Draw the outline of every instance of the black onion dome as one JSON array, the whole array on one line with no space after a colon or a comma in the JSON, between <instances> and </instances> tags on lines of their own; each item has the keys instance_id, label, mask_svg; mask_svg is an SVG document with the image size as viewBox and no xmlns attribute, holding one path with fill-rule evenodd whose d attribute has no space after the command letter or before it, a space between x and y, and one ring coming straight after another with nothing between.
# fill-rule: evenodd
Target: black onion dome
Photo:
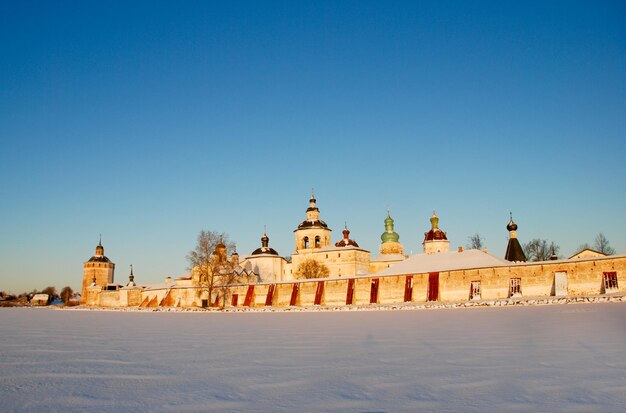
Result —
<instances>
[{"instance_id":1,"label":"black onion dome","mask_svg":"<svg viewBox=\"0 0 626 413\"><path fill-rule=\"evenodd\" d=\"M252 255L259 255L263 254L276 255L277 257L278 253L273 248L269 247L269 238L266 233L264 233L261 239L262 247L258 248L252 252Z\"/></svg>"},{"instance_id":2,"label":"black onion dome","mask_svg":"<svg viewBox=\"0 0 626 413\"><path fill-rule=\"evenodd\" d=\"M510 220L506 227L508 231L516 231L518 227L516 223L513 221L512 217L512 213L510 213Z\"/></svg>"},{"instance_id":3,"label":"black onion dome","mask_svg":"<svg viewBox=\"0 0 626 413\"><path fill-rule=\"evenodd\" d=\"M312 196L309 201L311 206L308 209L307 207L307 212L314 211L319 211L319 208L316 207L316 201L315 197Z\"/></svg>"},{"instance_id":4,"label":"black onion dome","mask_svg":"<svg viewBox=\"0 0 626 413\"><path fill-rule=\"evenodd\" d=\"M516 231L518 227L516 223L511 220L507 225L507 227L506 227L508 231Z\"/></svg>"}]
</instances>

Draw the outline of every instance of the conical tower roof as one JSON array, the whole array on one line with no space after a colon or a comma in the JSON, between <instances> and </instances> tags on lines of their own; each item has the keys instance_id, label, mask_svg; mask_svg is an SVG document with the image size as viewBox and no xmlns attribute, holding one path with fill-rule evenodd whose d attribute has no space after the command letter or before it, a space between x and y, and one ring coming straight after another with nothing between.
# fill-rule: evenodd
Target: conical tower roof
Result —
<instances>
[{"instance_id":1,"label":"conical tower roof","mask_svg":"<svg viewBox=\"0 0 626 413\"><path fill-rule=\"evenodd\" d=\"M504 258L508 261L517 262L523 262L527 261L525 254L517 238L516 233L518 227L516 223L512 220L512 213L510 213L510 220L507 225L507 229L510 235L505 256Z\"/></svg>"}]
</instances>

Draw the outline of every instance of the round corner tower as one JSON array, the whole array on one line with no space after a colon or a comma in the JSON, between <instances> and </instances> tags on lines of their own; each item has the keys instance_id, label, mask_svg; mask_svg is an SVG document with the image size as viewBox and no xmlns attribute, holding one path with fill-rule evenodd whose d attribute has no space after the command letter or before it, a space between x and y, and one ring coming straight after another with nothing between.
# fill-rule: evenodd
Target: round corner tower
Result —
<instances>
[{"instance_id":1,"label":"round corner tower","mask_svg":"<svg viewBox=\"0 0 626 413\"><path fill-rule=\"evenodd\" d=\"M107 284L113 283L115 264L108 259L104 254L104 248L100 240L99 244L96 246L95 253L88 261L84 263L84 267L82 287L82 295L83 299L87 296L86 292L88 287L94 285L102 288L106 288Z\"/></svg>"}]
</instances>

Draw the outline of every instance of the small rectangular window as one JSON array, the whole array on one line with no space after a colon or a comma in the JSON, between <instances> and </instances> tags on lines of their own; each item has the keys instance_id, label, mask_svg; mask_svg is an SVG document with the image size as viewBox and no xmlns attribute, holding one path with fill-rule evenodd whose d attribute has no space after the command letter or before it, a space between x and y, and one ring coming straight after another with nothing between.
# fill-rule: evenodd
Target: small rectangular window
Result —
<instances>
[{"instance_id":1,"label":"small rectangular window","mask_svg":"<svg viewBox=\"0 0 626 413\"><path fill-rule=\"evenodd\" d=\"M606 293L610 293L617 292L618 290L618 286L617 273L615 272L604 272L603 275L603 284L605 292Z\"/></svg>"},{"instance_id":2,"label":"small rectangular window","mask_svg":"<svg viewBox=\"0 0 626 413\"><path fill-rule=\"evenodd\" d=\"M521 289L521 278L511 278L510 281L509 297L520 297L522 296Z\"/></svg>"},{"instance_id":3,"label":"small rectangular window","mask_svg":"<svg viewBox=\"0 0 626 413\"><path fill-rule=\"evenodd\" d=\"M471 282L470 291L470 300L480 300L481 298L481 286L480 288L481 282L479 281L473 281Z\"/></svg>"}]
</instances>

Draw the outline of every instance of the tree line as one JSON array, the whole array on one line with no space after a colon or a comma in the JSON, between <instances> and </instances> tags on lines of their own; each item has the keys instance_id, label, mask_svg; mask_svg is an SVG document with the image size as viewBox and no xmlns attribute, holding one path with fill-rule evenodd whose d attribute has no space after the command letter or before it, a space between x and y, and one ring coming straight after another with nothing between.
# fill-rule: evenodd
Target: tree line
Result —
<instances>
[{"instance_id":1,"label":"tree line","mask_svg":"<svg viewBox=\"0 0 626 413\"><path fill-rule=\"evenodd\" d=\"M49 286L41 290L34 289L30 292L25 292L16 295L7 293L3 291L0 291L0 297L4 299L5 302L14 302L29 303L33 296L37 294L47 294L49 297L49 303L59 299L66 305L78 304L73 300L74 292L72 288L66 285L59 293L55 286Z\"/></svg>"},{"instance_id":2,"label":"tree line","mask_svg":"<svg viewBox=\"0 0 626 413\"><path fill-rule=\"evenodd\" d=\"M546 239L536 238L522 244L522 248L528 261L545 261L549 260L554 256L559 257L560 247L557 243ZM585 243L580 245L575 251L578 252L588 249L594 250L606 255L614 255L616 252L605 235L601 232L595 236L593 244ZM471 249L482 249L484 246L484 239L480 234L476 233L468 237L466 248Z\"/></svg>"},{"instance_id":3,"label":"tree line","mask_svg":"<svg viewBox=\"0 0 626 413\"><path fill-rule=\"evenodd\" d=\"M555 257L559 258L560 246L554 242L543 239L535 238L521 245L528 261L545 261ZM580 245L575 252L579 252L589 248L606 255L614 255L616 251L613 247L610 246L610 242L603 233L598 233L594 239L593 245L586 243Z\"/></svg>"}]
</instances>

